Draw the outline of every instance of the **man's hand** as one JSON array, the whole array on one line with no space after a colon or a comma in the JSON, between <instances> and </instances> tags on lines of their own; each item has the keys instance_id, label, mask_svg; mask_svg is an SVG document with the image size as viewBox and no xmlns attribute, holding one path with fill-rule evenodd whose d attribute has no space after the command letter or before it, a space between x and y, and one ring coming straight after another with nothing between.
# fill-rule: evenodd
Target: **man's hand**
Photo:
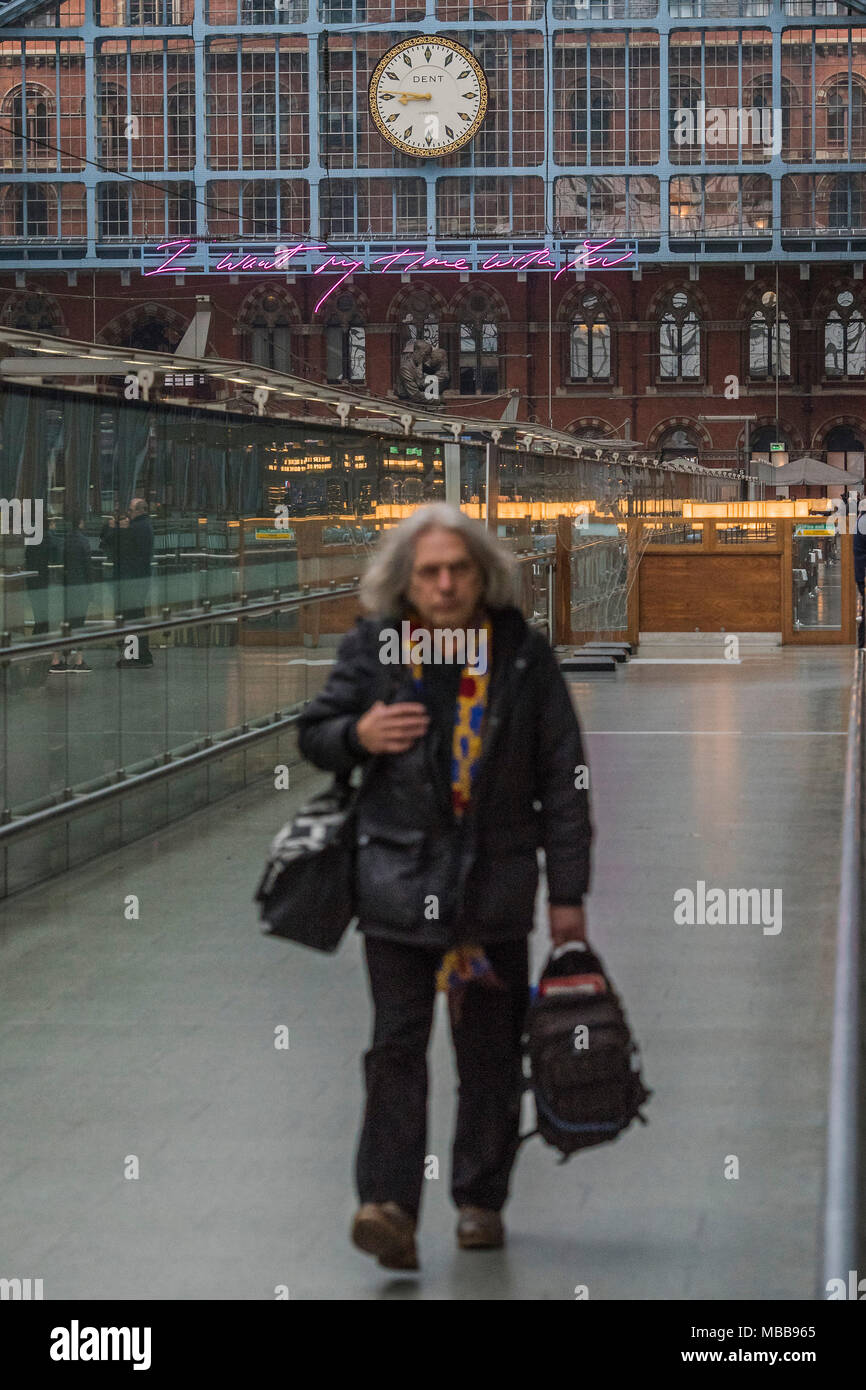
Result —
<instances>
[{"instance_id":1,"label":"man's hand","mask_svg":"<svg viewBox=\"0 0 866 1390\"><path fill-rule=\"evenodd\" d=\"M110 529L114 529L116 525L116 520L113 515L108 518L108 526Z\"/></svg>"},{"instance_id":2,"label":"man's hand","mask_svg":"<svg viewBox=\"0 0 866 1390\"><path fill-rule=\"evenodd\" d=\"M360 743L372 754L389 753L402 753L408 750L416 740L424 736L429 726L429 714L424 704L415 702L401 702L388 705L378 700L357 722L355 732Z\"/></svg>"},{"instance_id":3,"label":"man's hand","mask_svg":"<svg viewBox=\"0 0 866 1390\"><path fill-rule=\"evenodd\" d=\"M555 949L571 941L586 941L586 928L585 911L583 906L549 905L549 919L552 944Z\"/></svg>"}]
</instances>

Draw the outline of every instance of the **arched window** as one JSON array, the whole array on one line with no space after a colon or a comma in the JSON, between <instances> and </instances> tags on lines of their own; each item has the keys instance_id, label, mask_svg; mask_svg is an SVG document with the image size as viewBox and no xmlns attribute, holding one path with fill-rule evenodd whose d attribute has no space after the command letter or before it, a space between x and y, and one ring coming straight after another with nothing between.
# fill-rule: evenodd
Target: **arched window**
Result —
<instances>
[{"instance_id":1,"label":"arched window","mask_svg":"<svg viewBox=\"0 0 866 1390\"><path fill-rule=\"evenodd\" d=\"M823 448L826 453L826 462L832 466L841 467L856 473L862 473L864 460L864 444L861 432L847 425L838 425L828 431L823 441Z\"/></svg>"},{"instance_id":2,"label":"arched window","mask_svg":"<svg viewBox=\"0 0 866 1390\"><path fill-rule=\"evenodd\" d=\"M662 310L659 333L659 377L663 380L697 381L701 376L701 333L699 316L689 295L684 291L676 291L667 298Z\"/></svg>"},{"instance_id":3,"label":"arched window","mask_svg":"<svg viewBox=\"0 0 866 1390\"><path fill-rule=\"evenodd\" d=\"M611 381L611 331L604 305L599 296L589 292L582 297L579 308L570 325L569 354L569 380L574 382Z\"/></svg>"},{"instance_id":4,"label":"arched window","mask_svg":"<svg viewBox=\"0 0 866 1390\"><path fill-rule=\"evenodd\" d=\"M239 322L242 333L242 351L245 360L277 371L291 372L290 333L291 311L284 295L275 289L265 287L254 293L244 308Z\"/></svg>"},{"instance_id":5,"label":"arched window","mask_svg":"<svg viewBox=\"0 0 866 1390\"><path fill-rule=\"evenodd\" d=\"M496 310L485 294L476 293L469 296L462 308L459 326L458 369L459 393L463 395L494 394L500 390L499 346L499 333Z\"/></svg>"},{"instance_id":6,"label":"arched window","mask_svg":"<svg viewBox=\"0 0 866 1390\"><path fill-rule=\"evenodd\" d=\"M167 206L167 235L172 236L195 236L197 226L195 185L191 182L177 183L169 195Z\"/></svg>"},{"instance_id":7,"label":"arched window","mask_svg":"<svg viewBox=\"0 0 866 1390\"><path fill-rule=\"evenodd\" d=\"M509 162L508 133L511 99L509 88L508 53L508 40L505 34L492 29L480 31L476 42L470 45L476 58L486 73L488 84L488 107L487 114L474 140L461 152L476 164L505 165Z\"/></svg>"},{"instance_id":8,"label":"arched window","mask_svg":"<svg viewBox=\"0 0 866 1390\"><path fill-rule=\"evenodd\" d=\"M775 379L778 370L779 378L791 378L791 337L790 322L783 308L778 311L778 321L774 291L767 291L760 305L755 308L751 315L749 325L749 375L752 380Z\"/></svg>"},{"instance_id":9,"label":"arched window","mask_svg":"<svg viewBox=\"0 0 866 1390\"><path fill-rule=\"evenodd\" d=\"M862 184L860 176L842 174L829 176L820 183L819 203L826 199L826 224L829 229L847 231L863 227ZM820 208L818 208L816 220L820 221Z\"/></svg>"},{"instance_id":10,"label":"arched window","mask_svg":"<svg viewBox=\"0 0 866 1390\"><path fill-rule=\"evenodd\" d=\"M668 431L664 434L659 442L659 458L661 463L677 460L684 460L698 464L700 446L696 435L690 430L680 427Z\"/></svg>"},{"instance_id":11,"label":"arched window","mask_svg":"<svg viewBox=\"0 0 866 1390\"><path fill-rule=\"evenodd\" d=\"M244 232L257 237L267 237L279 234L279 201L277 184L273 181L256 181L244 185L242 221Z\"/></svg>"},{"instance_id":12,"label":"arched window","mask_svg":"<svg viewBox=\"0 0 866 1390\"><path fill-rule=\"evenodd\" d=\"M791 436L785 428L776 424L760 426L752 430L750 436L750 453L769 454L771 444L781 442L784 446L784 450L779 452L789 453L792 446Z\"/></svg>"},{"instance_id":13,"label":"arched window","mask_svg":"<svg viewBox=\"0 0 866 1390\"><path fill-rule=\"evenodd\" d=\"M862 148L864 139L864 96L862 87L854 79L849 94L848 76L836 80L829 89L826 96L827 126L827 145Z\"/></svg>"},{"instance_id":14,"label":"arched window","mask_svg":"<svg viewBox=\"0 0 866 1390\"><path fill-rule=\"evenodd\" d=\"M673 74L670 79L669 90L670 94L669 153L672 162L693 163L700 161L699 105L701 93L700 83L684 74Z\"/></svg>"},{"instance_id":15,"label":"arched window","mask_svg":"<svg viewBox=\"0 0 866 1390\"><path fill-rule=\"evenodd\" d=\"M302 23L307 17L307 0L281 0L278 7L273 0L243 0L242 11L242 18L244 22L252 24L265 24L274 25L275 19L282 24Z\"/></svg>"},{"instance_id":16,"label":"arched window","mask_svg":"<svg viewBox=\"0 0 866 1390\"><path fill-rule=\"evenodd\" d=\"M40 291L28 291L14 296L4 304L0 320L4 326L38 332L57 334L63 331L61 316L56 302Z\"/></svg>"},{"instance_id":17,"label":"arched window","mask_svg":"<svg viewBox=\"0 0 866 1390\"><path fill-rule=\"evenodd\" d=\"M291 110L291 95L288 88L281 88L279 94L279 118L276 88L272 85L259 84L244 95L242 107L242 128L246 139L245 164L260 167L270 166L276 162L278 153L278 132L280 148L284 148L289 134Z\"/></svg>"},{"instance_id":18,"label":"arched window","mask_svg":"<svg viewBox=\"0 0 866 1390\"><path fill-rule=\"evenodd\" d=\"M866 323L861 305L856 302L854 294L848 290L842 290L837 295L824 323L824 365L825 377L833 379L852 379L863 378L866 373Z\"/></svg>"},{"instance_id":19,"label":"arched window","mask_svg":"<svg viewBox=\"0 0 866 1390\"><path fill-rule=\"evenodd\" d=\"M129 185L120 182L97 185L98 230L100 238L129 236L131 228L130 207L131 191Z\"/></svg>"},{"instance_id":20,"label":"arched window","mask_svg":"<svg viewBox=\"0 0 866 1390\"><path fill-rule=\"evenodd\" d=\"M757 146L756 157L766 158L763 142L769 133L773 148L780 148L782 155L788 158L791 145L791 94L787 82L783 81L780 88L781 106L781 133L776 128L777 115L773 100L771 76L767 75L756 80L751 91L751 97L748 105L761 113L761 144ZM747 157L747 145L744 135L742 149L743 155Z\"/></svg>"},{"instance_id":21,"label":"arched window","mask_svg":"<svg viewBox=\"0 0 866 1390\"><path fill-rule=\"evenodd\" d=\"M56 232L56 219L53 229L50 224L52 219L49 210L49 192L44 184L21 184L13 189L14 235L22 237L48 237L52 230Z\"/></svg>"},{"instance_id":22,"label":"arched window","mask_svg":"<svg viewBox=\"0 0 866 1390\"><path fill-rule=\"evenodd\" d=\"M157 318L144 319L134 325L128 333L125 346L143 351L172 352L176 346L178 339L170 336L164 323Z\"/></svg>"},{"instance_id":23,"label":"arched window","mask_svg":"<svg viewBox=\"0 0 866 1390\"><path fill-rule=\"evenodd\" d=\"M103 82L99 85L97 93L96 111L100 158L107 162L125 161L128 149L128 143L126 137L126 92L116 84Z\"/></svg>"},{"instance_id":24,"label":"arched window","mask_svg":"<svg viewBox=\"0 0 866 1390\"><path fill-rule=\"evenodd\" d=\"M138 27L159 25L161 21L160 8L160 0L128 0L128 18L126 22L131 26Z\"/></svg>"},{"instance_id":25,"label":"arched window","mask_svg":"<svg viewBox=\"0 0 866 1390\"><path fill-rule=\"evenodd\" d=\"M168 95L167 112L168 156L172 167L190 167L194 160L195 132L195 89L193 84L183 83L172 88Z\"/></svg>"},{"instance_id":26,"label":"arched window","mask_svg":"<svg viewBox=\"0 0 866 1390\"><path fill-rule=\"evenodd\" d=\"M702 222L702 206L700 181L695 177L683 176L670 179L669 192L669 218L671 235L693 230L700 230Z\"/></svg>"},{"instance_id":27,"label":"arched window","mask_svg":"<svg viewBox=\"0 0 866 1390\"><path fill-rule=\"evenodd\" d=\"M357 118L357 104L354 89L352 52L324 46L322 54L322 71L323 81L320 88L321 140L323 154L351 153L353 149Z\"/></svg>"},{"instance_id":28,"label":"arched window","mask_svg":"<svg viewBox=\"0 0 866 1390\"><path fill-rule=\"evenodd\" d=\"M418 290L411 293L403 303L400 313L400 346L402 351L408 341L423 339L438 347L440 339L438 313L431 297L426 291Z\"/></svg>"},{"instance_id":29,"label":"arched window","mask_svg":"<svg viewBox=\"0 0 866 1390\"><path fill-rule=\"evenodd\" d=\"M29 83L14 89L4 101L4 108L10 112L9 124L12 128L14 160L16 167L21 167L26 159L27 167L44 166L46 162L54 163L56 152L48 147L51 137L51 118L54 111L54 103L49 92L37 84Z\"/></svg>"},{"instance_id":30,"label":"arched window","mask_svg":"<svg viewBox=\"0 0 866 1390\"><path fill-rule=\"evenodd\" d=\"M589 148L593 156L606 153L610 143L613 96L608 86L591 79L589 110L587 112L587 93L585 77L579 78L573 94L573 104L571 108L571 140L577 154L585 159L587 150L587 118L589 118Z\"/></svg>"},{"instance_id":31,"label":"arched window","mask_svg":"<svg viewBox=\"0 0 866 1390\"><path fill-rule=\"evenodd\" d=\"M329 179L321 181L319 203L321 236L324 241L353 239L359 232L363 234L363 216L358 228L358 215L364 211L358 206L363 200L358 196L361 191L356 183L348 179Z\"/></svg>"},{"instance_id":32,"label":"arched window","mask_svg":"<svg viewBox=\"0 0 866 1390\"><path fill-rule=\"evenodd\" d=\"M366 377L366 337L363 318L352 295L344 292L338 298L326 326L326 373L328 382L363 382Z\"/></svg>"}]
</instances>

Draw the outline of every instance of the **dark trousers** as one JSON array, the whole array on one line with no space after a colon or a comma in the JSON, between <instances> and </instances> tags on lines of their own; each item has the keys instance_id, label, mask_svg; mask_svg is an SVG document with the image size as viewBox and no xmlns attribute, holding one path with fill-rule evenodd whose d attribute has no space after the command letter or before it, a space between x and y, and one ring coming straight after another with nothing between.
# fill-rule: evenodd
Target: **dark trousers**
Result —
<instances>
[{"instance_id":1,"label":"dark trousers","mask_svg":"<svg viewBox=\"0 0 866 1390\"><path fill-rule=\"evenodd\" d=\"M143 661L148 661L152 659L149 643L149 636L145 633L138 633L138 649L139 653L138 660ZM129 607L124 616L130 625L140 621L147 621L145 607Z\"/></svg>"},{"instance_id":2,"label":"dark trousers","mask_svg":"<svg viewBox=\"0 0 866 1390\"><path fill-rule=\"evenodd\" d=\"M365 936L365 950L375 1014L372 1045L364 1057L366 1108L356 1161L356 1182L361 1203L394 1201L417 1217L420 1207L426 1153L427 1071L426 1055L435 1002L435 977L443 952ZM486 955L506 989L488 988L474 982L466 988L460 1021L451 1027L459 1081L459 1097L452 1153L451 1194L456 1205L475 1205L499 1212L507 1199L509 1178L518 1147L522 1075L520 1042L528 1003L528 941L524 939L485 945Z\"/></svg>"}]
</instances>

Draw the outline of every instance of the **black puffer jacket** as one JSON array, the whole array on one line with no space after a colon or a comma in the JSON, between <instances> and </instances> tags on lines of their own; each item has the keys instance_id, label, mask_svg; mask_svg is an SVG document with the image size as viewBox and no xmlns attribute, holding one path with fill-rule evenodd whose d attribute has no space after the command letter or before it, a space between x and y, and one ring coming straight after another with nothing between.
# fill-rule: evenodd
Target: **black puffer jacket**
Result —
<instances>
[{"instance_id":1,"label":"black puffer jacket","mask_svg":"<svg viewBox=\"0 0 866 1390\"><path fill-rule=\"evenodd\" d=\"M407 753L369 758L353 736L356 721L378 698L388 703L416 699L408 668L381 663L382 629L399 625L400 619L360 619L342 641L333 670L322 692L304 709L299 722L299 748L317 767L346 774L359 762L367 764L367 778L359 800L357 889L360 928L368 934L437 947L465 940L481 942L525 937L531 930L538 879L537 846L545 850L550 902L579 904L588 888L591 830L587 790L575 788L576 768L585 764L579 724L562 674L546 638L529 628L517 608L490 609L492 670L484 746L470 806L460 822L453 814L436 723Z\"/></svg>"}]
</instances>

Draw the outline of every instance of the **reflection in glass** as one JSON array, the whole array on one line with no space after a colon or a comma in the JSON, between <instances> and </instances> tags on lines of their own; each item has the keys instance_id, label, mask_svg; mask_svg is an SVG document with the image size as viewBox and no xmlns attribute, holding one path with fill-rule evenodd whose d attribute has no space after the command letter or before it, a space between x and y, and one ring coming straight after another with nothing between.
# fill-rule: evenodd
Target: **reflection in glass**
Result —
<instances>
[{"instance_id":1,"label":"reflection in glass","mask_svg":"<svg viewBox=\"0 0 866 1390\"><path fill-rule=\"evenodd\" d=\"M792 541L792 578L793 624L795 629L828 629L837 630L841 628L841 561L838 535L796 535L800 527L796 527Z\"/></svg>"}]
</instances>

